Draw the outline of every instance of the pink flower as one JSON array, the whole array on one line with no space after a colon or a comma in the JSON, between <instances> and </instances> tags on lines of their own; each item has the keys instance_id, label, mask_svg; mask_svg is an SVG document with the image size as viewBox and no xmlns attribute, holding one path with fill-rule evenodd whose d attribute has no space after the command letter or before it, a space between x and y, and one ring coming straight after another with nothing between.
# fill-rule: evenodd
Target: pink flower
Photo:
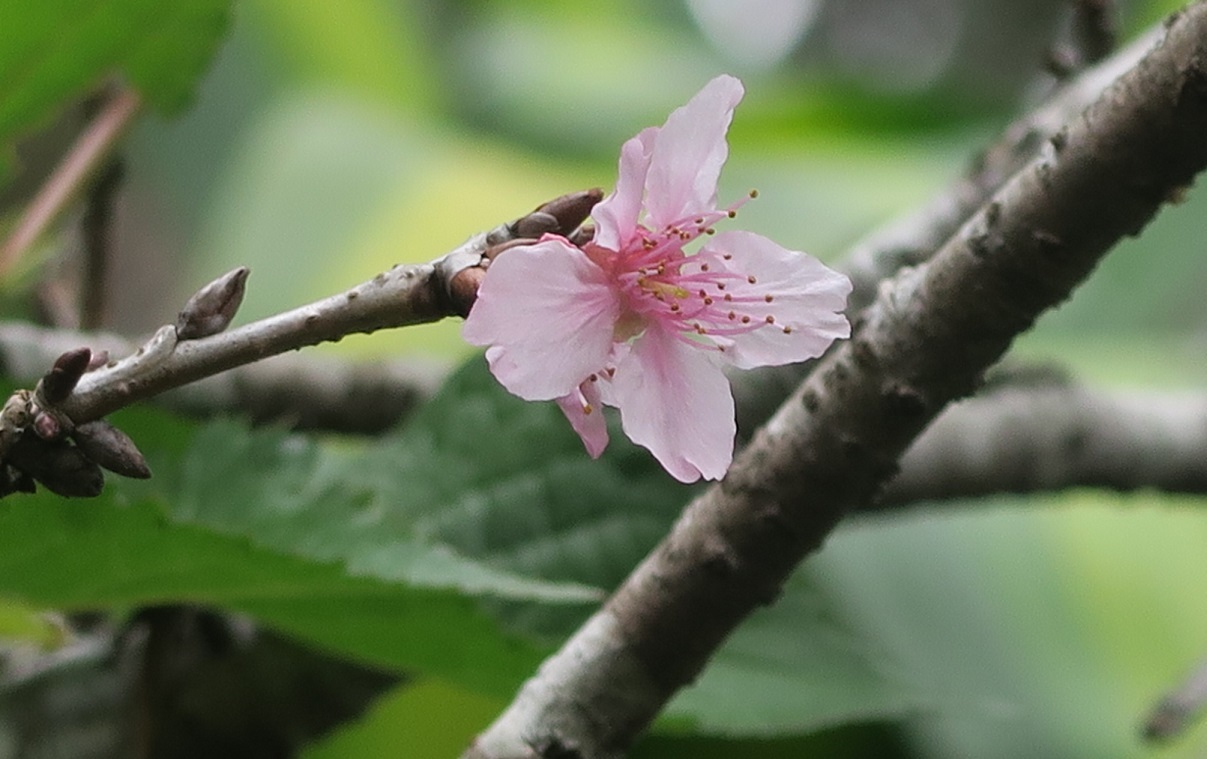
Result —
<instances>
[{"instance_id":1,"label":"pink flower","mask_svg":"<svg viewBox=\"0 0 1207 759\"><path fill-rule=\"evenodd\" d=\"M849 336L849 325L842 312L851 287L849 280L803 253L790 251L759 235L738 230L714 234L714 223L734 216L736 207L716 209L716 183L728 152L725 134L744 89L737 79L724 75L709 82L688 104L672 113L662 128L647 128L622 147L617 188L594 209L595 238L580 249L556 234L503 253L491 264L463 330L465 340L484 347L492 373L511 392L527 400L556 400L592 456L599 456L609 440L600 405L617 406L626 435L651 451L670 474L684 482L722 477L731 463L735 430L733 401L723 364L744 368L791 363L819 356L835 339ZM702 234L711 238L693 254L683 248Z\"/></svg>"}]
</instances>

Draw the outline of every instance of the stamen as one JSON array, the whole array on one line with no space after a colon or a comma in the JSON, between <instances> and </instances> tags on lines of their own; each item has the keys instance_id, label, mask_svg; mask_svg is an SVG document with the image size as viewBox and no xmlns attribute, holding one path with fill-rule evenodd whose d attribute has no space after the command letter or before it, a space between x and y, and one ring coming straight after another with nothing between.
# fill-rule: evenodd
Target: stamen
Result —
<instances>
[{"instance_id":1,"label":"stamen","mask_svg":"<svg viewBox=\"0 0 1207 759\"><path fill-rule=\"evenodd\" d=\"M727 211L727 215L729 219L735 218L737 214L736 210L731 209Z\"/></svg>"},{"instance_id":2,"label":"stamen","mask_svg":"<svg viewBox=\"0 0 1207 759\"><path fill-rule=\"evenodd\" d=\"M714 300L710 297L704 297L703 301L704 305L709 306L713 304Z\"/></svg>"},{"instance_id":3,"label":"stamen","mask_svg":"<svg viewBox=\"0 0 1207 759\"><path fill-rule=\"evenodd\" d=\"M769 324L774 324L775 320L774 316L772 315L767 315L765 318L766 323Z\"/></svg>"},{"instance_id":4,"label":"stamen","mask_svg":"<svg viewBox=\"0 0 1207 759\"><path fill-rule=\"evenodd\" d=\"M786 326L782 328L782 330L784 334L791 334L793 331L791 327L787 326Z\"/></svg>"},{"instance_id":5,"label":"stamen","mask_svg":"<svg viewBox=\"0 0 1207 759\"><path fill-rule=\"evenodd\" d=\"M728 302L732 302L733 301L733 297L731 293L726 293L723 299Z\"/></svg>"},{"instance_id":6,"label":"stamen","mask_svg":"<svg viewBox=\"0 0 1207 759\"><path fill-rule=\"evenodd\" d=\"M749 324L751 321L751 317L747 315L743 315L740 321L744 324Z\"/></svg>"},{"instance_id":7,"label":"stamen","mask_svg":"<svg viewBox=\"0 0 1207 759\"><path fill-rule=\"evenodd\" d=\"M735 320L736 318L736 314L734 311L730 311L727 316L729 320Z\"/></svg>"},{"instance_id":8,"label":"stamen","mask_svg":"<svg viewBox=\"0 0 1207 759\"><path fill-rule=\"evenodd\" d=\"M757 198L759 194L758 190L756 189L751 189L748 194L751 199Z\"/></svg>"},{"instance_id":9,"label":"stamen","mask_svg":"<svg viewBox=\"0 0 1207 759\"><path fill-rule=\"evenodd\" d=\"M764 298L765 302L769 303L773 302L773 297L771 294L767 294Z\"/></svg>"},{"instance_id":10,"label":"stamen","mask_svg":"<svg viewBox=\"0 0 1207 759\"><path fill-rule=\"evenodd\" d=\"M592 382L597 382L598 378L597 374L593 373L587 379Z\"/></svg>"},{"instance_id":11,"label":"stamen","mask_svg":"<svg viewBox=\"0 0 1207 759\"><path fill-rule=\"evenodd\" d=\"M732 260L733 257L731 253L723 253L722 256L724 260Z\"/></svg>"},{"instance_id":12,"label":"stamen","mask_svg":"<svg viewBox=\"0 0 1207 759\"><path fill-rule=\"evenodd\" d=\"M757 280L755 276L750 274L747 278L747 282L750 284L756 284Z\"/></svg>"},{"instance_id":13,"label":"stamen","mask_svg":"<svg viewBox=\"0 0 1207 759\"><path fill-rule=\"evenodd\" d=\"M582 410L585 415L590 415L593 411L593 407L587 403L582 404Z\"/></svg>"},{"instance_id":14,"label":"stamen","mask_svg":"<svg viewBox=\"0 0 1207 759\"><path fill-rule=\"evenodd\" d=\"M711 269L707 263L702 263L700 266L700 270L703 272L707 272Z\"/></svg>"}]
</instances>

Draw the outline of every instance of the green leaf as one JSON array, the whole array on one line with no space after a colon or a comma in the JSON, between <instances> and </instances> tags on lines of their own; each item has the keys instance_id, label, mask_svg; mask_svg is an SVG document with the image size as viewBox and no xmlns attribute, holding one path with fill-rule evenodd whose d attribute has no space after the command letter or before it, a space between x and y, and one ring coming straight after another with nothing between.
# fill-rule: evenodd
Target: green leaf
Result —
<instances>
[{"instance_id":1,"label":"green leaf","mask_svg":"<svg viewBox=\"0 0 1207 759\"><path fill-rule=\"evenodd\" d=\"M506 690L539 660L537 648L502 634L471 598L453 591L409 587L368 578L350 577L336 564L305 560L255 546L245 538L219 535L207 529L172 522L161 504L145 501L124 504L110 495L87 501L69 501L48 495L8 498L0 507L0 593L28 603L74 610L180 602L206 604L241 610L328 647L401 668L421 668L469 681L489 690Z\"/></svg>"},{"instance_id":2,"label":"green leaf","mask_svg":"<svg viewBox=\"0 0 1207 759\"><path fill-rule=\"evenodd\" d=\"M434 679L424 679L397 687L375 703L368 715L355 723L337 731L305 751L302 759L341 759L348 756L361 758L405 756L409 759L442 759L459 755L490 720L506 707L506 700L488 698Z\"/></svg>"},{"instance_id":3,"label":"green leaf","mask_svg":"<svg viewBox=\"0 0 1207 759\"><path fill-rule=\"evenodd\" d=\"M61 104L113 74L123 74L151 105L168 112L179 108L188 100L195 82L208 63L227 25L230 0L191 0L187 2L160 2L156 0L48 0L33 3L20 0L0 0L0 28L4 29L4 45L0 46L0 145L7 145L13 138L47 118Z\"/></svg>"},{"instance_id":4,"label":"green leaf","mask_svg":"<svg viewBox=\"0 0 1207 759\"><path fill-rule=\"evenodd\" d=\"M394 491L389 500L401 511L409 511L414 531L459 551L522 574L613 588L658 541L697 488L683 486L666 475L646 452L630 444L614 426L610 448L601 459L592 462L554 404L528 404L506 394L477 358L458 371L400 437L376 447L364 472L386 474L376 487ZM749 619L716 657L699 683L673 701L661 725L672 732L697 731L727 734L797 734L851 721L897 717L920 702L917 693L883 667L884 655L807 581L790 582L780 602ZM492 603L492 608L514 628L550 641L560 641L585 619L586 608L511 601Z\"/></svg>"},{"instance_id":5,"label":"green leaf","mask_svg":"<svg viewBox=\"0 0 1207 759\"><path fill-rule=\"evenodd\" d=\"M193 429L147 411L117 419L145 449L156 477L147 482L114 479L97 501L69 502L43 495L0 503L0 592L34 604L76 608L186 601L238 609L352 657L423 672L494 695L508 695L548 649L580 624L608 588L617 584L660 538L695 489L676 483L644 452L615 432L609 452L597 462L590 459L554 404L528 404L504 392L477 357L462 368L400 434L364 445L338 439L320 441L274 429L251 430L228 419ZM847 721L896 716L912 702L909 692L878 668L878 654L839 613L820 607L815 589L792 583L782 603L754 617L719 655L707 675L672 706L663 727L669 731L757 735L800 733Z\"/></svg>"},{"instance_id":6,"label":"green leaf","mask_svg":"<svg viewBox=\"0 0 1207 759\"><path fill-rule=\"evenodd\" d=\"M0 599L0 639L8 643L19 642L30 644L46 650L58 648L66 642L68 633L64 622L55 616L37 610L25 604L7 599Z\"/></svg>"}]
</instances>

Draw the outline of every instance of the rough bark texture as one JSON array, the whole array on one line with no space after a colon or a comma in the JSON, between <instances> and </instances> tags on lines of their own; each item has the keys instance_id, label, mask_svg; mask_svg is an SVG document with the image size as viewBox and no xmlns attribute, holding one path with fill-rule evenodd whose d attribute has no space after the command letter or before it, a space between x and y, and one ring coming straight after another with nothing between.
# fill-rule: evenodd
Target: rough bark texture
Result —
<instances>
[{"instance_id":1,"label":"rough bark texture","mask_svg":"<svg viewBox=\"0 0 1207 759\"><path fill-rule=\"evenodd\" d=\"M1170 22L1165 41L1052 140L1049 150L1015 177L924 266L904 272L881 289L878 299L858 322L855 337L827 358L740 454L725 479L691 503L670 534L630 576L611 599L523 688L510 708L468 750L469 757L620 757L676 690L691 682L732 629L759 605L773 603L787 575L820 544L844 515L870 502L893 474L903 451L948 402L972 393L984 372L1043 311L1065 299L1120 236L1137 233L1165 201L1207 164L1207 4L1197 3Z\"/></svg>"}]
</instances>

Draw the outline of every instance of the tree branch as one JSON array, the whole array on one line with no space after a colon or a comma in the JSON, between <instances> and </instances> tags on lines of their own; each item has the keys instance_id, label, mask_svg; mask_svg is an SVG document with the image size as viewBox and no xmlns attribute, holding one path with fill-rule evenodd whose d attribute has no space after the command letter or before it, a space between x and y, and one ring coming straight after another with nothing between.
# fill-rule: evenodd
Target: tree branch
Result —
<instances>
[{"instance_id":1,"label":"tree branch","mask_svg":"<svg viewBox=\"0 0 1207 759\"><path fill-rule=\"evenodd\" d=\"M851 278L854 288L848 302L847 314L855 315L873 301L880 283L905 267L924 263L1012 176L1034 159L1049 139L1099 97L1104 90L1121 75L1134 67L1159 38L1158 30L1152 30L1100 64L1079 74L1055 91L1044 104L1011 123L994 143L987 147L973 163L968 172L916 210L886 224L852 245L839 268ZM816 362L732 373L739 432L745 437L769 418L779 405L815 366Z\"/></svg>"},{"instance_id":2,"label":"tree branch","mask_svg":"<svg viewBox=\"0 0 1207 759\"><path fill-rule=\"evenodd\" d=\"M11 234L0 246L0 280L8 275L21 257L79 192L89 179L99 168L131 125L141 105L141 99L137 92L122 85L116 85L107 100L27 206Z\"/></svg>"},{"instance_id":3,"label":"tree branch","mask_svg":"<svg viewBox=\"0 0 1207 759\"><path fill-rule=\"evenodd\" d=\"M333 356L286 353L211 376L157 396L154 401L178 412L203 418L225 413L245 414L256 422L284 421L296 429L316 429L355 434L378 434L400 423L415 408L433 394L448 371L442 362L414 358L357 362ZM0 372L20 384L33 385L60 354L86 345L95 353L123 356L133 353L139 346L115 334L44 328L21 322L0 323Z\"/></svg>"},{"instance_id":4,"label":"tree branch","mask_svg":"<svg viewBox=\"0 0 1207 759\"><path fill-rule=\"evenodd\" d=\"M194 381L282 353L349 335L436 321L449 316L464 315L472 304L479 281L495 250L548 231L572 232L602 195L597 189L562 197L513 222L473 236L463 245L430 263L397 266L339 294L229 331L221 331L234 313L219 314L230 304L198 305L206 292L229 278L237 278L240 289L247 270L232 272L195 295L176 325L162 326L148 342L126 358L83 375L71 393L56 409L77 424L98 419L122 407ZM202 320L221 318L221 327L183 326L193 318ZM201 310L189 315L189 308Z\"/></svg>"},{"instance_id":5,"label":"tree branch","mask_svg":"<svg viewBox=\"0 0 1207 759\"><path fill-rule=\"evenodd\" d=\"M1050 149L1011 180L927 264L905 272L881 288L878 299L860 319L854 337L825 359L736 459L727 477L692 502L669 534L595 615L525 684L511 705L465 754L479 759L621 756L677 690L695 678L734 627L760 605L773 602L788 575L804 557L816 550L844 515L872 501L897 468L898 457L948 402L971 393L983 373L1042 312L1063 300L1121 236L1138 233L1163 203L1207 164L1207 4L1200 1L1170 21L1164 42L1050 141Z\"/></svg>"},{"instance_id":6,"label":"tree branch","mask_svg":"<svg viewBox=\"0 0 1207 759\"><path fill-rule=\"evenodd\" d=\"M1179 393L1100 392L1074 385L1024 388L1006 387L949 407L911 446L901 461L901 472L889 483L880 499L860 505L860 513L884 512L922 501L978 497L998 493L1022 493L1080 487L1099 487L1125 491L1152 487L1166 492L1207 493L1207 393Z\"/></svg>"}]
</instances>

